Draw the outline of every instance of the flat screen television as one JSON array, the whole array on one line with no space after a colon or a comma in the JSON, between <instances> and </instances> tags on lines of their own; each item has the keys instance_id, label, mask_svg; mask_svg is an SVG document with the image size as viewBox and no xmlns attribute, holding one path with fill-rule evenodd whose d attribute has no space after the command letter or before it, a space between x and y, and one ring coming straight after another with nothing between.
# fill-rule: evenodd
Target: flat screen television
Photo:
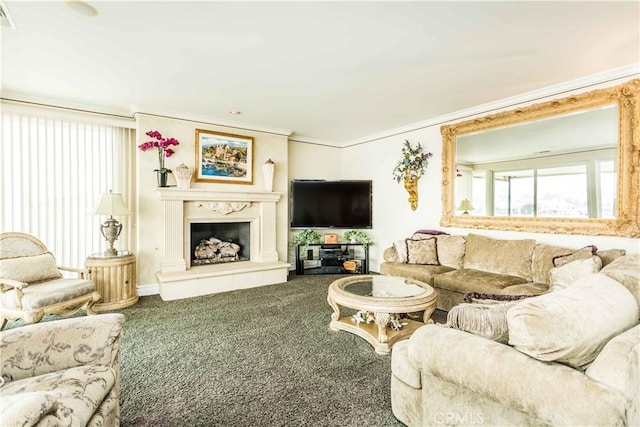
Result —
<instances>
[{"instance_id":1,"label":"flat screen television","mask_svg":"<svg viewBox=\"0 0 640 427\"><path fill-rule=\"evenodd\" d=\"M322 180L292 180L290 194L291 228L340 228L359 229L372 227L372 180L342 180L338 181Z\"/></svg>"}]
</instances>

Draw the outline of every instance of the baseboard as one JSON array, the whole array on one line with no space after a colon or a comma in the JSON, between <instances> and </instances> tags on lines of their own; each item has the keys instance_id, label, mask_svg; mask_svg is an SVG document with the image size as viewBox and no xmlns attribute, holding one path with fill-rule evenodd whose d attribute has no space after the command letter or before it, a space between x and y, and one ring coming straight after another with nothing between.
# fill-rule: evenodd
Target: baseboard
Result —
<instances>
[{"instance_id":1,"label":"baseboard","mask_svg":"<svg viewBox=\"0 0 640 427\"><path fill-rule=\"evenodd\" d=\"M145 296L158 295L159 293L159 286L157 283L153 283L155 284L139 285L137 287L137 292L139 296Z\"/></svg>"}]
</instances>

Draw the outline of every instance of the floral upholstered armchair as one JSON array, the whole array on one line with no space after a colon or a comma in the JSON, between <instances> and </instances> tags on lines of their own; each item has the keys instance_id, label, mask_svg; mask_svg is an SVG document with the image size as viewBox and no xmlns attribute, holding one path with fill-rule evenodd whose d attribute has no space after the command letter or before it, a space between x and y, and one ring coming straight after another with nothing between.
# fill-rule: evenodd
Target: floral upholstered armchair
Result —
<instances>
[{"instance_id":1,"label":"floral upholstered armchair","mask_svg":"<svg viewBox=\"0 0 640 427\"><path fill-rule=\"evenodd\" d=\"M2 359L0 366L0 426L119 426L120 408L119 404L120 388L120 350L125 317L121 314L110 313L44 322L11 329L0 332L0 352Z\"/></svg>"},{"instance_id":2,"label":"floral upholstered armchair","mask_svg":"<svg viewBox=\"0 0 640 427\"><path fill-rule=\"evenodd\" d=\"M54 257L42 242L30 235L22 233L1 233L0 238L0 329L4 328L7 320L23 319L26 324L39 322L45 314L57 314L67 316L83 310L90 314L92 305L101 298L93 283L85 277L85 270L57 266ZM79 278L63 278L61 270L75 272Z\"/></svg>"}]
</instances>

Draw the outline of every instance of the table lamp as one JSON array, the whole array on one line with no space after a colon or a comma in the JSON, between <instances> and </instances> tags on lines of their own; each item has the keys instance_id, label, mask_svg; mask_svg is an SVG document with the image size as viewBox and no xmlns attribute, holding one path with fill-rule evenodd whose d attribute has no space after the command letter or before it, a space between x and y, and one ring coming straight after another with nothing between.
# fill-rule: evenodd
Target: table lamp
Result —
<instances>
[{"instance_id":1,"label":"table lamp","mask_svg":"<svg viewBox=\"0 0 640 427\"><path fill-rule=\"evenodd\" d=\"M470 199L463 199L457 209L457 210L461 210L465 212L461 213L464 215L468 215L470 213L467 211L471 211L475 209L474 208L469 200Z\"/></svg>"},{"instance_id":2,"label":"table lamp","mask_svg":"<svg viewBox=\"0 0 640 427\"><path fill-rule=\"evenodd\" d=\"M103 193L100 198L97 206L94 211L94 215L109 215L108 219L100 226L101 233L105 238L108 244L107 249L104 253L105 256L117 256L117 251L114 247L114 243L120 235L123 226L117 220L113 218L113 215L130 215L131 213L126 206L123 197L121 193L113 193L110 189L109 193Z\"/></svg>"}]
</instances>

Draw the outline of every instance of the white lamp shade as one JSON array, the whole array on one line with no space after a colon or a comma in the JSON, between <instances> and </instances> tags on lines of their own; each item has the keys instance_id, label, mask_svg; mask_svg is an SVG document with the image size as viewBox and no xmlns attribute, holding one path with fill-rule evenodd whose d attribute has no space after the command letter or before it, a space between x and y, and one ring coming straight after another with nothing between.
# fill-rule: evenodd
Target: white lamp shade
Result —
<instances>
[{"instance_id":1,"label":"white lamp shade","mask_svg":"<svg viewBox=\"0 0 640 427\"><path fill-rule=\"evenodd\" d=\"M130 215L131 213L125 204L123 197L121 193L111 193L104 193L102 194L94 211L94 215Z\"/></svg>"},{"instance_id":2,"label":"white lamp shade","mask_svg":"<svg viewBox=\"0 0 640 427\"><path fill-rule=\"evenodd\" d=\"M463 199L457 209L458 210L469 211L474 210L474 209L469 199Z\"/></svg>"}]
</instances>

